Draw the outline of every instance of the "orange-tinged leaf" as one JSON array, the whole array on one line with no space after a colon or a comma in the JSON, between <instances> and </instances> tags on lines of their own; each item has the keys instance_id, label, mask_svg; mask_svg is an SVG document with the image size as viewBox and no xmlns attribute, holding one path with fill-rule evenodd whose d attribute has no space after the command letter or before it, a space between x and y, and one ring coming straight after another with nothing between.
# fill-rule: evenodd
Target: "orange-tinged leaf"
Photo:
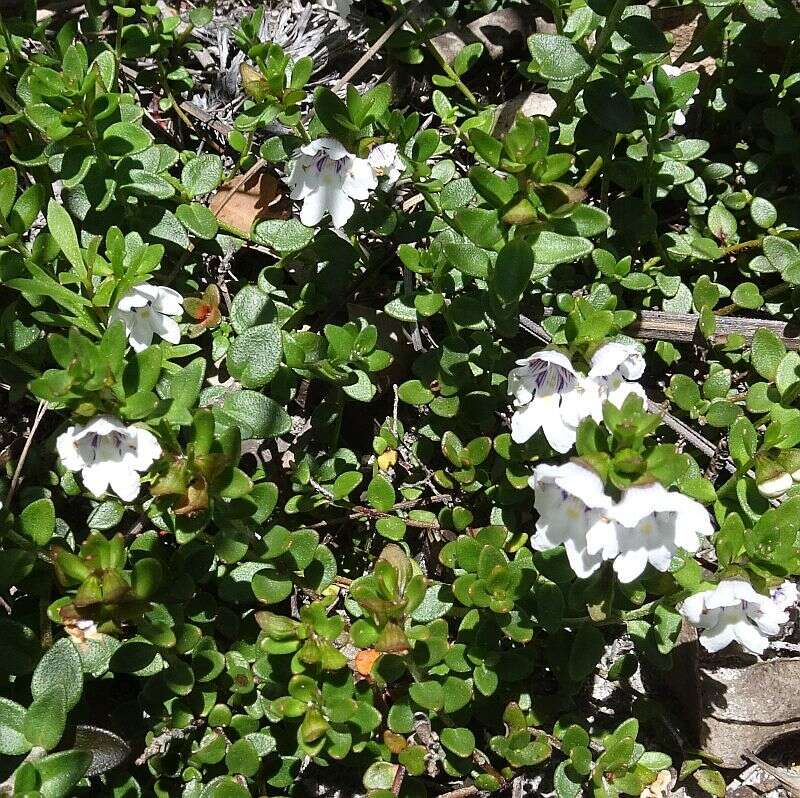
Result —
<instances>
[{"instance_id":1,"label":"orange-tinged leaf","mask_svg":"<svg viewBox=\"0 0 800 798\"><path fill-rule=\"evenodd\" d=\"M357 672L363 676L369 676L376 661L381 656L381 652L374 649L366 649L358 652L355 658L355 667Z\"/></svg>"}]
</instances>

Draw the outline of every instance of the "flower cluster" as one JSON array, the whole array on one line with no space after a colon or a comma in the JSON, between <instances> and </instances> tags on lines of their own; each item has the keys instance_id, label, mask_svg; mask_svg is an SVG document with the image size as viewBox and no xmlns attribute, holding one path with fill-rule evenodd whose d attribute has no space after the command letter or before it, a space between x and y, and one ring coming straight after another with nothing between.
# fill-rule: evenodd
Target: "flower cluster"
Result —
<instances>
[{"instance_id":1,"label":"flower cluster","mask_svg":"<svg viewBox=\"0 0 800 798\"><path fill-rule=\"evenodd\" d=\"M556 349L545 349L517 362L517 367L510 372L508 380L508 392L513 396L514 412L511 423L513 440L518 443L525 443L541 428L552 449L562 453L568 452L574 446L578 424L586 418L602 419L602 402L609 401L619 408L631 393L647 398L643 389L637 381L643 374L645 366L644 359L638 349L632 345L615 342L608 342L599 347L591 358L589 374L583 374L575 369L568 355Z\"/></svg>"},{"instance_id":2,"label":"flower cluster","mask_svg":"<svg viewBox=\"0 0 800 798\"><path fill-rule=\"evenodd\" d=\"M718 583L714 588L697 593L684 600L679 606L679 611L688 622L700 630L699 639L702 646L710 652L719 652L735 641L753 654L763 654L769 643L768 637L779 634L781 625L789 620L787 609L798 602L798 593L796 584L787 581L768 596L756 592L750 583L741 579L727 579Z\"/></svg>"},{"instance_id":3,"label":"flower cluster","mask_svg":"<svg viewBox=\"0 0 800 798\"><path fill-rule=\"evenodd\" d=\"M386 177L385 186L391 186L398 180L404 169L396 144L389 143L375 146L367 158L360 158L350 153L343 144L332 138L319 138L303 146L297 151L291 170L286 179L291 191L291 198L302 202L300 221L309 228L318 225L327 212L335 228L342 228L355 212L355 201L366 201L378 184L379 178Z\"/></svg>"},{"instance_id":4,"label":"flower cluster","mask_svg":"<svg viewBox=\"0 0 800 798\"><path fill-rule=\"evenodd\" d=\"M696 553L703 537L712 533L711 519L706 509L696 501L678 492L665 489L660 483L635 484L625 490L620 500L615 502L606 492L602 480L594 471L579 462L571 462L558 466L538 465L529 483L535 492L535 508L540 515L530 545L541 552L563 544L572 568L579 577L586 578L595 572L604 561L613 561L613 569L622 583L630 583L639 577L650 563L657 571L666 572L674 555L680 549Z\"/></svg>"}]
</instances>

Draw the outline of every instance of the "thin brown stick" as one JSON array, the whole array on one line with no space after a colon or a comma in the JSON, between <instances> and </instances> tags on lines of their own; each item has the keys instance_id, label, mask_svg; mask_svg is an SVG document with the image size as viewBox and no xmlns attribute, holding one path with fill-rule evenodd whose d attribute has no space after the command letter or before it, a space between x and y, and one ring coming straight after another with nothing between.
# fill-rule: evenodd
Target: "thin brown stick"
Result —
<instances>
[{"instance_id":1,"label":"thin brown stick","mask_svg":"<svg viewBox=\"0 0 800 798\"><path fill-rule=\"evenodd\" d=\"M790 773L782 768L777 768L766 762L750 750L744 752L743 756L755 764L763 771L777 780L785 789L792 798L800 798L800 777Z\"/></svg>"},{"instance_id":2,"label":"thin brown stick","mask_svg":"<svg viewBox=\"0 0 800 798\"><path fill-rule=\"evenodd\" d=\"M47 410L47 404L43 400L39 402L36 414L29 433L18 461L13 475L6 503L10 507L21 477L22 470L37 430Z\"/></svg>"},{"instance_id":3,"label":"thin brown stick","mask_svg":"<svg viewBox=\"0 0 800 798\"><path fill-rule=\"evenodd\" d=\"M445 793L440 794L437 798L469 798L475 795L479 792L478 788L473 785L461 788Z\"/></svg>"},{"instance_id":4,"label":"thin brown stick","mask_svg":"<svg viewBox=\"0 0 800 798\"><path fill-rule=\"evenodd\" d=\"M332 86L332 90L335 94L358 73L374 56L391 36L403 25L407 18L408 12L406 11L397 15L394 20L386 30L369 48L347 72Z\"/></svg>"},{"instance_id":5,"label":"thin brown stick","mask_svg":"<svg viewBox=\"0 0 800 798\"><path fill-rule=\"evenodd\" d=\"M402 765L398 765L398 767L393 780L391 791L394 796L398 796L406 773L406 768Z\"/></svg>"}]
</instances>

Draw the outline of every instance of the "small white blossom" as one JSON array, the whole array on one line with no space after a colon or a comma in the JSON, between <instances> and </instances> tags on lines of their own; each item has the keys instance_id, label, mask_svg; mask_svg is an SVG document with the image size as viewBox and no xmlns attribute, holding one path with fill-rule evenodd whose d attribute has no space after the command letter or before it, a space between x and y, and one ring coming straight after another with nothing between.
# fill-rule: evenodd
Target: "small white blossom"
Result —
<instances>
[{"instance_id":1,"label":"small white blossom","mask_svg":"<svg viewBox=\"0 0 800 798\"><path fill-rule=\"evenodd\" d=\"M171 288L144 283L133 288L120 301L110 315L110 322L119 320L123 322L130 345L138 353L152 344L153 336L157 335L169 343L176 344L180 342L180 327L172 317L183 314L183 296Z\"/></svg>"},{"instance_id":2,"label":"small white blossom","mask_svg":"<svg viewBox=\"0 0 800 798\"><path fill-rule=\"evenodd\" d=\"M370 153L367 159L374 173L377 178L384 177L386 178L384 185L388 187L394 185L403 173L405 166L399 155L399 149L397 144L393 143L386 143L374 147Z\"/></svg>"},{"instance_id":3,"label":"small white blossom","mask_svg":"<svg viewBox=\"0 0 800 798\"><path fill-rule=\"evenodd\" d=\"M129 502L137 497L140 487L140 473L147 471L161 453L161 447L153 434L145 429L133 426L125 426L119 419L106 415L94 417L86 426L71 426L58 437L56 446L60 460L65 468L74 472L80 471L85 487L96 497L100 497L109 487L122 501Z\"/></svg>"},{"instance_id":4,"label":"small white blossom","mask_svg":"<svg viewBox=\"0 0 800 798\"><path fill-rule=\"evenodd\" d=\"M615 535L614 523L607 517L613 500L606 495L601 478L586 466L571 462L560 466L538 465L528 483L535 491L535 508L539 514L531 544L533 549L543 551L564 545L571 568L580 578L587 578L599 568L603 560L599 544L596 552L588 552L587 540L600 542Z\"/></svg>"},{"instance_id":5,"label":"small white blossom","mask_svg":"<svg viewBox=\"0 0 800 798\"><path fill-rule=\"evenodd\" d=\"M326 213L330 213L333 225L337 229L343 227L356 210L354 200L362 201L368 199L370 192L377 187L377 179L368 161L353 155L338 141L332 138L321 138L301 147L297 152L291 171L286 180L291 190L290 197L303 202L299 220L308 227L316 226Z\"/></svg>"},{"instance_id":6,"label":"small white blossom","mask_svg":"<svg viewBox=\"0 0 800 798\"><path fill-rule=\"evenodd\" d=\"M788 614L773 598L757 593L747 581L736 579L722 580L715 588L698 593L684 600L678 608L680 613L694 626L700 628L699 641L710 653L719 651L736 641L747 650L755 654L762 654L768 646L768 637L780 633L780 625L788 620Z\"/></svg>"},{"instance_id":7,"label":"small white blossom","mask_svg":"<svg viewBox=\"0 0 800 798\"><path fill-rule=\"evenodd\" d=\"M556 350L543 350L517 362L518 366L510 372L508 380L508 393L514 396L515 411L512 420L512 439L518 443L526 443L540 428L553 449L561 453L567 453L575 443L577 427L583 419L591 416L598 421L602 418L602 403L597 383L578 373L566 355Z\"/></svg>"},{"instance_id":8,"label":"small white blossom","mask_svg":"<svg viewBox=\"0 0 800 798\"><path fill-rule=\"evenodd\" d=\"M679 548L692 552L697 552L703 537L713 533L713 527L707 510L698 502L678 492L666 490L659 482L645 485L636 485L626 489L620 501L611 508L610 516L615 522L616 538L606 538L601 549L596 541L590 541L589 553L600 552L604 559L613 559L615 572L622 583L632 582L644 572L648 563L661 572L667 572L673 556Z\"/></svg>"},{"instance_id":9,"label":"small white blossom","mask_svg":"<svg viewBox=\"0 0 800 798\"><path fill-rule=\"evenodd\" d=\"M645 370L645 359L635 345L616 342L608 342L599 347L591 359L591 366L588 377L598 383L602 398L619 408L630 394L637 394L646 404L646 393L638 382Z\"/></svg>"},{"instance_id":10,"label":"small white blossom","mask_svg":"<svg viewBox=\"0 0 800 798\"><path fill-rule=\"evenodd\" d=\"M800 593L795 583L786 579L782 584L771 591L771 597L775 605L781 610L786 610L797 605L800 598Z\"/></svg>"}]
</instances>

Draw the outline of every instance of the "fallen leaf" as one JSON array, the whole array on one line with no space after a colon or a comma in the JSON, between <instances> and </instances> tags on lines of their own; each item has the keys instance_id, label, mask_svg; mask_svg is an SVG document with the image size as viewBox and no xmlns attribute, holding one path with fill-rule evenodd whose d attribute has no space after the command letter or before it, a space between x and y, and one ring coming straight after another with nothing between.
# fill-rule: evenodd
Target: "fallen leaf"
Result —
<instances>
[{"instance_id":1,"label":"fallen leaf","mask_svg":"<svg viewBox=\"0 0 800 798\"><path fill-rule=\"evenodd\" d=\"M377 462L378 466L381 471L386 471L397 463L398 457L397 450L391 449L387 449L386 451L377 457Z\"/></svg>"},{"instance_id":2,"label":"fallen leaf","mask_svg":"<svg viewBox=\"0 0 800 798\"><path fill-rule=\"evenodd\" d=\"M209 207L219 220L247 235L255 222L267 219L289 219L291 209L289 199L277 177L269 171L263 170L249 177L240 188L241 175L237 176L221 186L213 197Z\"/></svg>"}]
</instances>

